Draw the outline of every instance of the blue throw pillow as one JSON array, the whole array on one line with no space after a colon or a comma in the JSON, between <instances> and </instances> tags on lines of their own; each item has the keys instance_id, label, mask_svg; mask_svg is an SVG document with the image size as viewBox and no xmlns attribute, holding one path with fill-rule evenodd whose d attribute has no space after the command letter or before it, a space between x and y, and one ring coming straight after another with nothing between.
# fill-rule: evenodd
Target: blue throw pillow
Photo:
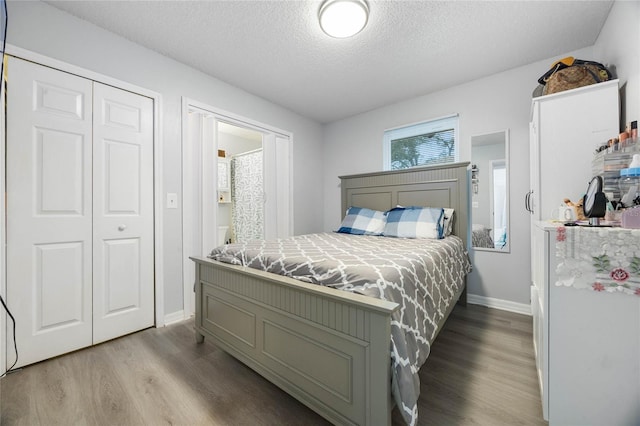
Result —
<instances>
[{"instance_id":1,"label":"blue throw pillow","mask_svg":"<svg viewBox=\"0 0 640 426\"><path fill-rule=\"evenodd\" d=\"M341 224L341 227L335 232L361 235L381 235L385 228L386 218L384 212L358 207L351 207L347 210L346 215Z\"/></svg>"},{"instance_id":2,"label":"blue throw pillow","mask_svg":"<svg viewBox=\"0 0 640 426\"><path fill-rule=\"evenodd\" d=\"M391 209L386 213L387 217L385 228L383 234L384 236L406 238L425 238L440 239L444 237L444 210L441 208L419 207L404 207Z\"/></svg>"}]
</instances>

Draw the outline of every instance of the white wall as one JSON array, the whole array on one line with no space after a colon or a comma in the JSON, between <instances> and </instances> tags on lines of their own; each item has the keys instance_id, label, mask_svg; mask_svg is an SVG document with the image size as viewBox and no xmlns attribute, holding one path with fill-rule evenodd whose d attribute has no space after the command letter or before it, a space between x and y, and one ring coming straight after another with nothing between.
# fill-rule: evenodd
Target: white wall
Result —
<instances>
[{"instance_id":1,"label":"white wall","mask_svg":"<svg viewBox=\"0 0 640 426\"><path fill-rule=\"evenodd\" d=\"M624 105L628 121L637 119L640 99L638 68L640 10L639 2L616 2L599 38L593 47L571 52L465 84L384 107L340 121L325 126L324 173L324 230L336 229L340 222L340 193L338 176L380 170L382 166L382 140L384 130L453 113L460 113L460 161L470 161L470 136L510 128L510 213L511 253L471 252L474 269L468 280L469 293L525 305L529 304L530 266L529 216L524 207L524 197L529 187L529 132L528 128L532 91L536 87L538 77L544 73L553 62L565 56L570 56L616 65L618 76L627 83Z\"/></svg>"},{"instance_id":2,"label":"white wall","mask_svg":"<svg viewBox=\"0 0 640 426\"><path fill-rule=\"evenodd\" d=\"M594 46L594 56L600 59L600 62L615 64L617 74L623 84L622 91L622 107L621 122L626 123L640 119L640 1L617 1L613 6L609 16Z\"/></svg>"},{"instance_id":3,"label":"white wall","mask_svg":"<svg viewBox=\"0 0 640 426\"><path fill-rule=\"evenodd\" d=\"M489 133L506 129L510 129L510 189L511 253L472 252L473 270L468 281L470 294L525 304L529 304L530 263L529 216L524 207L524 197L529 187L529 132L528 127L532 92L537 84L537 78L546 71L553 62L563 56L570 55L583 59L597 59L589 48L552 58L428 95L391 105L350 118L327 125L325 129L325 182L325 230L335 229L340 220L340 195L338 175L382 170L382 138L385 129L454 113L459 113L460 135L460 161L470 161L470 139L472 135Z\"/></svg>"},{"instance_id":4,"label":"white wall","mask_svg":"<svg viewBox=\"0 0 640 426\"><path fill-rule=\"evenodd\" d=\"M288 131L293 132L294 186L294 224L296 234L322 230L322 211L316 207L322 204L322 189L317 183L322 179L322 164L316 159L321 158L322 127L317 123L149 50L41 2L18 2L8 1L9 21L7 43L25 49L154 91L162 95L161 129L163 144L163 191L181 194L181 97L184 96L229 112ZM163 228L164 259L155 259L163 263L165 316L183 309L182 271L182 243L181 209L165 209Z\"/></svg>"},{"instance_id":5,"label":"white wall","mask_svg":"<svg viewBox=\"0 0 640 426\"><path fill-rule=\"evenodd\" d=\"M227 158L237 154L262 148L262 140L257 140L247 139L243 137L222 132L218 132L218 148L224 150L225 150Z\"/></svg>"}]
</instances>

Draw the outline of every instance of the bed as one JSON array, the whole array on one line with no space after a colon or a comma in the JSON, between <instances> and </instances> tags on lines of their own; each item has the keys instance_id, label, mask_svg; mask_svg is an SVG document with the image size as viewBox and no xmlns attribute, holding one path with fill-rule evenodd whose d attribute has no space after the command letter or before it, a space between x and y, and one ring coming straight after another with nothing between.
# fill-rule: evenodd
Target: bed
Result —
<instances>
[{"instance_id":1,"label":"bed","mask_svg":"<svg viewBox=\"0 0 640 426\"><path fill-rule=\"evenodd\" d=\"M472 224L472 247L479 248L495 248L494 242L491 235L491 229L487 228L483 225L479 224Z\"/></svg>"},{"instance_id":2,"label":"bed","mask_svg":"<svg viewBox=\"0 0 640 426\"><path fill-rule=\"evenodd\" d=\"M334 424L390 424L393 406L390 350L393 314L400 306L396 303L315 284L250 268L204 258L192 258L196 264L196 339L201 342L207 336L217 345L302 402ZM381 172L340 177L342 190L342 213L351 205L383 211L399 205L452 207L456 213L452 232L461 238L465 247L468 243L468 191L467 162L452 165L427 167L401 171ZM449 303L435 329L436 335L456 303ZM461 285L452 297L466 302L466 287Z\"/></svg>"}]
</instances>

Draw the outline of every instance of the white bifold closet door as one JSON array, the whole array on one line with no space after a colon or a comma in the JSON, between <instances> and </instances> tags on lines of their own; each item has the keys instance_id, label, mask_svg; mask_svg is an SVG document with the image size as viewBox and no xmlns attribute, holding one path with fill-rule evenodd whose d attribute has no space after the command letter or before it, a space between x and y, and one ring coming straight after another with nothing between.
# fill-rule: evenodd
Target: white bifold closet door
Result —
<instances>
[{"instance_id":1,"label":"white bifold closet door","mask_svg":"<svg viewBox=\"0 0 640 426\"><path fill-rule=\"evenodd\" d=\"M84 347L153 325L154 310L153 243L153 104L151 99L63 72L14 58L8 58L7 122L7 300L16 319L19 365L26 365Z\"/></svg>"},{"instance_id":2,"label":"white bifold closet door","mask_svg":"<svg viewBox=\"0 0 640 426\"><path fill-rule=\"evenodd\" d=\"M153 183L153 101L148 98L94 82L93 105L93 319L93 344L97 343L154 325L154 284Z\"/></svg>"}]
</instances>

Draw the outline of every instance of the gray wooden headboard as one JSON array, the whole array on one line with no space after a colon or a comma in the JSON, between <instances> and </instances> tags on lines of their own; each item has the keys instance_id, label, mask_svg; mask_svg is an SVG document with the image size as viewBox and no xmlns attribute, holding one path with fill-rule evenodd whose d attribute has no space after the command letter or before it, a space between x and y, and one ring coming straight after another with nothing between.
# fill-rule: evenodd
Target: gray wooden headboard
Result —
<instances>
[{"instance_id":1,"label":"gray wooden headboard","mask_svg":"<svg viewBox=\"0 0 640 426\"><path fill-rule=\"evenodd\" d=\"M463 239L465 247L469 247L470 238L469 233L469 179L467 171L469 161L451 164L416 168L393 171L389 171L340 176L342 193L341 210L341 217L343 217L347 209L352 206L363 207L383 211L388 210L398 205L407 206L443 207L455 208L453 233Z\"/></svg>"}]
</instances>

